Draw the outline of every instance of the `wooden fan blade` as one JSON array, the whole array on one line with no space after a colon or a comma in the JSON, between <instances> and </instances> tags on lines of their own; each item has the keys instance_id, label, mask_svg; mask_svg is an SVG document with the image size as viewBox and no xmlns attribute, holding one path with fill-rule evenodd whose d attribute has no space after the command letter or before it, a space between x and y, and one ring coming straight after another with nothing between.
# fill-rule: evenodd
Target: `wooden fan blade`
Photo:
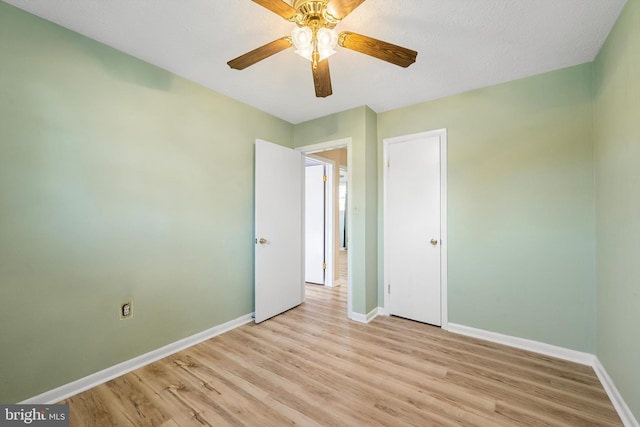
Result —
<instances>
[{"instance_id":1,"label":"wooden fan blade","mask_svg":"<svg viewBox=\"0 0 640 427\"><path fill-rule=\"evenodd\" d=\"M251 0L258 4L279 15L285 19L289 20L297 15L297 11L290 5L282 0Z\"/></svg>"},{"instance_id":2,"label":"wooden fan blade","mask_svg":"<svg viewBox=\"0 0 640 427\"><path fill-rule=\"evenodd\" d=\"M338 44L343 47L372 56L377 58L405 68L415 62L417 55L416 51L362 35L345 31L339 34Z\"/></svg>"},{"instance_id":3,"label":"wooden fan blade","mask_svg":"<svg viewBox=\"0 0 640 427\"><path fill-rule=\"evenodd\" d=\"M328 59L325 59L317 63L317 67L314 68L312 63L312 70L314 81L316 97L326 97L332 94L332 90L330 74Z\"/></svg>"},{"instance_id":4,"label":"wooden fan blade","mask_svg":"<svg viewBox=\"0 0 640 427\"><path fill-rule=\"evenodd\" d=\"M328 12L334 17L340 20L343 19L361 4L366 0L330 0L327 6Z\"/></svg>"},{"instance_id":5,"label":"wooden fan blade","mask_svg":"<svg viewBox=\"0 0 640 427\"><path fill-rule=\"evenodd\" d=\"M283 37L244 54L228 62L228 64L232 69L242 70L252 65L277 53L290 47L292 43L289 37Z\"/></svg>"}]
</instances>

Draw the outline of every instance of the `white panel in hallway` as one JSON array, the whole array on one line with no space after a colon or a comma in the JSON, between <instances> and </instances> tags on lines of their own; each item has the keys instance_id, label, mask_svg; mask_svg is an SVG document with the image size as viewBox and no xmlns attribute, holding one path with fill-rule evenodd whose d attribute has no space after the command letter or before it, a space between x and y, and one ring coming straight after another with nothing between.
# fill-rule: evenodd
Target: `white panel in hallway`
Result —
<instances>
[{"instance_id":1,"label":"white panel in hallway","mask_svg":"<svg viewBox=\"0 0 640 427\"><path fill-rule=\"evenodd\" d=\"M325 164L316 164L305 166L305 281L310 283L321 284L325 284L325 180Z\"/></svg>"}]
</instances>

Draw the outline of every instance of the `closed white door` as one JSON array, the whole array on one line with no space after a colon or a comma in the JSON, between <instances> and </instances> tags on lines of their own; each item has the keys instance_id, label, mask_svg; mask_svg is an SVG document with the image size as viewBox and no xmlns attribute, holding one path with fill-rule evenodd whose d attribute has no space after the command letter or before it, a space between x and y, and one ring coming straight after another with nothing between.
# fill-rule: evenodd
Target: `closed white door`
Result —
<instances>
[{"instance_id":1,"label":"closed white door","mask_svg":"<svg viewBox=\"0 0 640 427\"><path fill-rule=\"evenodd\" d=\"M325 214L325 165L321 164L308 164L305 168L305 278L306 282L325 285Z\"/></svg>"},{"instance_id":2,"label":"closed white door","mask_svg":"<svg viewBox=\"0 0 640 427\"><path fill-rule=\"evenodd\" d=\"M304 162L301 153L288 148L257 139L255 155L255 318L255 322L259 323L302 303L304 296L303 258L303 206Z\"/></svg>"},{"instance_id":3,"label":"closed white door","mask_svg":"<svg viewBox=\"0 0 640 427\"><path fill-rule=\"evenodd\" d=\"M387 256L387 287L390 314L434 325L441 326L441 279L440 156L440 138L436 136L391 143L387 145L387 156L385 224Z\"/></svg>"}]
</instances>

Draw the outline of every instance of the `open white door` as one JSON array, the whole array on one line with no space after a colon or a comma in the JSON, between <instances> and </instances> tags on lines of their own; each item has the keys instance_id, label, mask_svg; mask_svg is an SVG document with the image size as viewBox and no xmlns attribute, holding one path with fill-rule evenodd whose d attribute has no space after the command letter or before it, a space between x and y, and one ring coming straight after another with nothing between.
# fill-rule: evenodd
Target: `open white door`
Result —
<instances>
[{"instance_id":1,"label":"open white door","mask_svg":"<svg viewBox=\"0 0 640 427\"><path fill-rule=\"evenodd\" d=\"M256 234L255 255L255 322L259 323L301 304L304 298L304 285L303 262L304 258L303 233L304 160L301 153L288 148L257 139L256 144L255 175L255 230Z\"/></svg>"}]
</instances>

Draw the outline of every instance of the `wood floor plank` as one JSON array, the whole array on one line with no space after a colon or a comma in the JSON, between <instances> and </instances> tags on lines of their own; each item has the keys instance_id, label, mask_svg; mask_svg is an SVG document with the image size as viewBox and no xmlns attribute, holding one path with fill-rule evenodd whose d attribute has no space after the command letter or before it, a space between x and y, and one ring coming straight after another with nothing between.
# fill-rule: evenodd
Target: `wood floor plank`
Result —
<instances>
[{"instance_id":1,"label":"wood floor plank","mask_svg":"<svg viewBox=\"0 0 640 427\"><path fill-rule=\"evenodd\" d=\"M255 360L247 357L246 353L224 343L217 342L214 350L209 348L209 352L217 353L221 351L233 358L235 365L228 368L235 374L269 390L270 396L282 404L290 407L296 411L305 414L320 425L337 425L346 424L357 425L359 421L356 414L349 414L343 415L339 410L326 404L331 395L314 385L294 376L290 378L285 377L264 367Z\"/></svg>"},{"instance_id":2,"label":"wood floor plank","mask_svg":"<svg viewBox=\"0 0 640 427\"><path fill-rule=\"evenodd\" d=\"M462 426L622 426L621 422L592 368L542 355L448 332L438 328L394 317L378 317L367 325L351 321L346 316L347 286L331 288L307 284L305 304L258 325L248 324L156 362L65 400L70 405L71 426L147 426L178 427L207 426Z\"/></svg>"},{"instance_id":3,"label":"wood floor plank","mask_svg":"<svg viewBox=\"0 0 640 427\"><path fill-rule=\"evenodd\" d=\"M288 351L301 357L307 357L311 353L311 360L317 361L318 364L327 364L333 369L339 368L346 372L353 369L353 365L361 367L361 375L377 379L378 384L370 384L376 387L382 387L384 382L391 381L401 383L420 390L420 392L462 403L470 408L475 408L480 411L491 412L495 411L495 399L489 398L479 394L472 393L467 390L450 385L445 380L447 370L443 368L426 364L420 366L419 371L422 375L418 376L399 360L393 362L379 358L376 354L378 350L372 347L365 351L361 347L357 354L340 346L331 346L332 342L325 339L310 339L303 334L296 334L294 338L290 338ZM279 328L274 321L270 327Z\"/></svg>"},{"instance_id":4,"label":"wood floor plank","mask_svg":"<svg viewBox=\"0 0 640 427\"><path fill-rule=\"evenodd\" d=\"M393 337L373 336L367 340L374 342L378 348L394 348L405 355L408 361L410 355L422 361L427 361L474 376L487 378L501 384L509 382L513 383L515 392L525 400L540 394L551 401L564 401L566 405L597 417L601 415L603 411L615 416L614 410L602 390L594 396L588 393L581 396L580 400L571 399L574 393L548 387L549 372L542 372L543 377L539 385L528 377L535 374L530 367L523 366L496 357L490 358L477 355L469 351L459 351L435 342L430 342L428 348L423 348L420 343L409 340L397 341ZM577 371L583 371L583 365L565 365L569 362L562 361L562 365L575 367ZM575 379L577 384L583 384L583 378L576 378L585 374L569 375ZM331 324L325 323L326 330L332 333ZM349 336L359 335L362 331L352 331ZM337 332L335 339L340 339L341 332ZM546 371L558 371L555 367ZM368 339L362 335L361 340Z\"/></svg>"},{"instance_id":5,"label":"wood floor plank","mask_svg":"<svg viewBox=\"0 0 640 427\"><path fill-rule=\"evenodd\" d=\"M321 359L315 356L315 352L307 353L302 355L296 354L291 347L286 346L279 350L275 347L270 347L278 361L286 365L295 367L307 381L314 380L321 384L327 384L340 383L341 390L350 396L349 407L357 406L365 408L366 415L362 414L361 422L371 422L373 416L380 420L381 414L374 414L370 411L381 410L387 413L394 413L394 419L388 419L389 423L403 421L410 425L421 425L424 421L424 417L417 419L411 415L412 411L410 405L416 406L421 400L419 395L415 392L413 401L404 401L400 394L379 391L383 389L398 391L398 387L402 387L399 382L389 382L383 378L378 378L374 372L364 375L360 373L361 369L353 369L353 364L333 360L327 368ZM449 420L438 416L432 410L433 421L443 425L455 425L454 419ZM253 345L265 345L257 337ZM342 406L345 402L335 402L332 404ZM244 329L243 333L250 335L248 331ZM245 340L244 345L252 345ZM332 395L331 390L327 391Z\"/></svg>"},{"instance_id":6,"label":"wood floor plank","mask_svg":"<svg viewBox=\"0 0 640 427\"><path fill-rule=\"evenodd\" d=\"M205 377L215 382L219 381L225 383L248 396L247 400L253 402L257 401L268 408L282 418L282 422L278 422L277 425L299 425L312 426L319 425L303 414L283 404L272 398L268 391L249 381L241 377L234 374L215 361L211 361L211 352L202 353L202 347L196 347L192 353L203 363L193 368L191 368L199 372L199 376ZM186 355L185 358L191 358L191 355Z\"/></svg>"}]
</instances>

